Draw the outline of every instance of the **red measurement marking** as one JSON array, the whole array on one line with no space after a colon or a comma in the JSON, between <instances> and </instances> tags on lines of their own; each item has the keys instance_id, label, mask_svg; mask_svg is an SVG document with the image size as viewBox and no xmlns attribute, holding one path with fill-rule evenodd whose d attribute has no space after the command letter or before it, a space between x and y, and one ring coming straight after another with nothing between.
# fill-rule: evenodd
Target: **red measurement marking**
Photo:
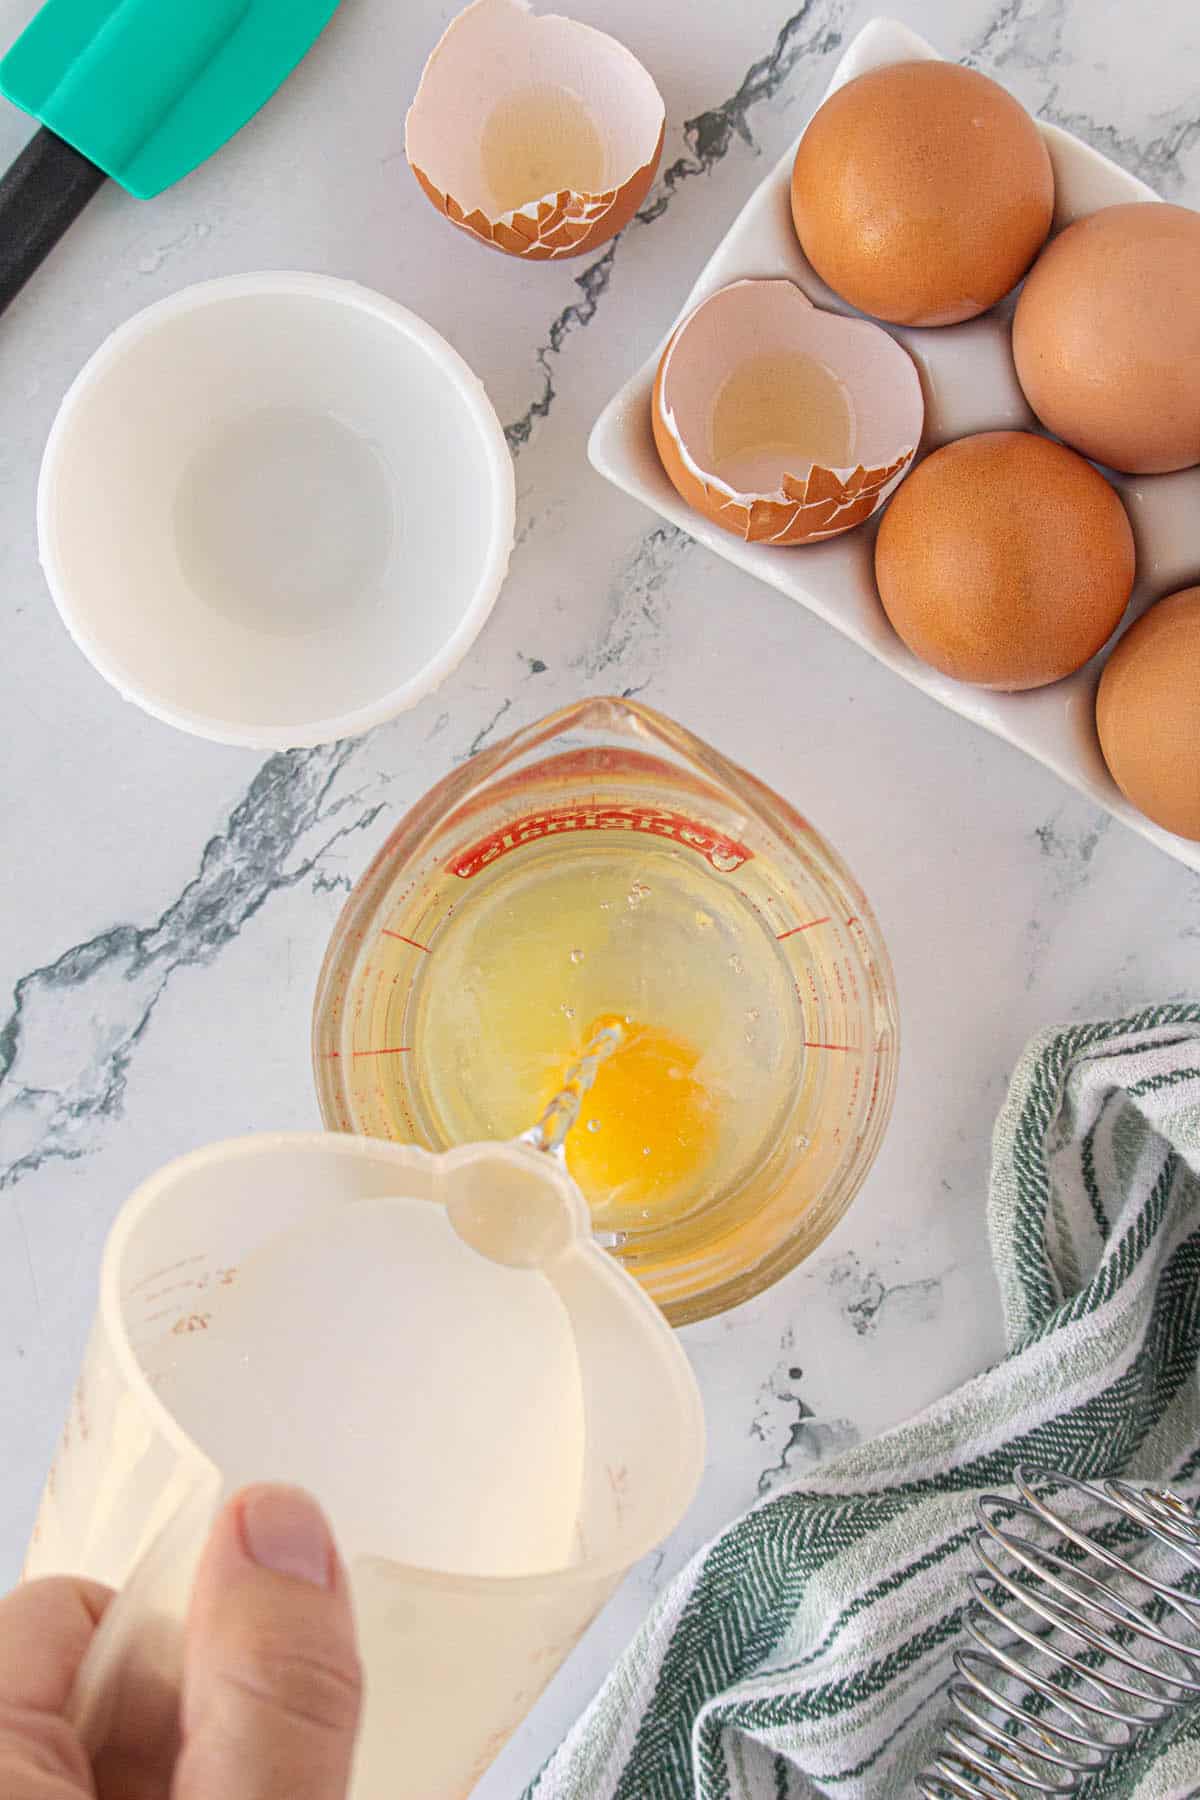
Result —
<instances>
[{"instance_id":1,"label":"red measurement marking","mask_svg":"<svg viewBox=\"0 0 1200 1800\"><path fill-rule=\"evenodd\" d=\"M405 943L425 954L431 954L429 947L419 943L403 934L384 928L381 934Z\"/></svg>"},{"instance_id":2,"label":"red measurement marking","mask_svg":"<svg viewBox=\"0 0 1200 1800\"><path fill-rule=\"evenodd\" d=\"M128 1291L130 1298L147 1287L178 1271L204 1261L204 1253L198 1253L147 1275Z\"/></svg>"},{"instance_id":3,"label":"red measurement marking","mask_svg":"<svg viewBox=\"0 0 1200 1800\"><path fill-rule=\"evenodd\" d=\"M627 804L602 804L593 799L591 805L543 810L514 820L459 855L448 867L458 878L470 879L489 864L525 844L569 831L639 831L669 838L701 854L721 874L731 874L753 858L751 849L678 812Z\"/></svg>"},{"instance_id":4,"label":"red measurement marking","mask_svg":"<svg viewBox=\"0 0 1200 1800\"><path fill-rule=\"evenodd\" d=\"M858 1053L858 1047L834 1043L805 1040L804 1047L819 1048L825 1050Z\"/></svg>"},{"instance_id":5,"label":"red measurement marking","mask_svg":"<svg viewBox=\"0 0 1200 1800\"><path fill-rule=\"evenodd\" d=\"M797 926L777 935L777 941L784 941L792 936L829 922L829 915L813 920L801 925Z\"/></svg>"},{"instance_id":6,"label":"red measurement marking","mask_svg":"<svg viewBox=\"0 0 1200 1800\"><path fill-rule=\"evenodd\" d=\"M411 1047L403 1046L370 1050L352 1051L352 1056L356 1059L364 1057L376 1057L409 1053Z\"/></svg>"}]
</instances>

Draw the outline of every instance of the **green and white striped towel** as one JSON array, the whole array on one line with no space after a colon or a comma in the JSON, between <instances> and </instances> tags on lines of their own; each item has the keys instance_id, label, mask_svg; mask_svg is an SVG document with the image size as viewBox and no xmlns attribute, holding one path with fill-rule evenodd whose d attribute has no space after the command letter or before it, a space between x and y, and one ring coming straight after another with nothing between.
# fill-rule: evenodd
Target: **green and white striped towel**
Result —
<instances>
[{"instance_id":1,"label":"green and white striped towel","mask_svg":"<svg viewBox=\"0 0 1200 1800\"><path fill-rule=\"evenodd\" d=\"M1169 1484L1194 1497L1200 1489L1200 1006L1163 1006L1122 1022L1089 1024L1044 1034L1024 1054L996 1129L990 1205L992 1244L1005 1310L1008 1350L1004 1360L908 1424L844 1455L802 1486L777 1491L698 1554L661 1600L590 1708L529 1790L529 1800L803 1800L819 1795L886 1800L905 1795L936 1746L974 1558L970 1545L975 1494L1004 1485L1021 1459L1090 1479L1120 1471ZM1138 1743L1087 1797L1170 1800L1200 1794L1200 1724L1188 1720L1171 1742Z\"/></svg>"}]
</instances>

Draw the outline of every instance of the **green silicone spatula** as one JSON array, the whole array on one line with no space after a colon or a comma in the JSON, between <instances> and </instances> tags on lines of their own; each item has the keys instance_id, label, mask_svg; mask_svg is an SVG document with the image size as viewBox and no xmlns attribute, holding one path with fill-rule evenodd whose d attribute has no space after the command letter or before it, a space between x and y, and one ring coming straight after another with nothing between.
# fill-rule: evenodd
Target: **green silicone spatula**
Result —
<instances>
[{"instance_id":1,"label":"green silicone spatula","mask_svg":"<svg viewBox=\"0 0 1200 1800\"><path fill-rule=\"evenodd\" d=\"M136 197L148 200L187 174L217 150L253 116L302 59L337 8L340 0L48 0L0 64L0 92L43 125L0 181L0 312L8 305L107 177Z\"/></svg>"}]
</instances>

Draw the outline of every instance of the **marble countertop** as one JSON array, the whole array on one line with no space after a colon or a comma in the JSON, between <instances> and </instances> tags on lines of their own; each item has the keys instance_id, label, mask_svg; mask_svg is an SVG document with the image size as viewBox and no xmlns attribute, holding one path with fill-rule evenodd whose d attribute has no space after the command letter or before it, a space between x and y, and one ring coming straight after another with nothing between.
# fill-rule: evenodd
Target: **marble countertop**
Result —
<instances>
[{"instance_id":1,"label":"marble countertop","mask_svg":"<svg viewBox=\"0 0 1200 1800\"><path fill-rule=\"evenodd\" d=\"M905 1417L995 1357L1002 1344L984 1220L990 1129L1015 1059L1030 1033L1051 1023L1197 993L1200 881L1024 757L936 706L809 615L663 526L586 466L586 430L615 387L651 350L734 213L809 115L844 45L872 12L861 0L686 6L682 0L571 0L574 13L623 37L657 76L670 118L662 174L622 240L588 262L528 266L489 254L436 219L403 163L403 116L422 62L454 7L442 0L347 0L326 36L281 95L219 158L151 205L106 191L0 325L0 580L9 624L0 676L6 744L0 1010L0 1583L14 1579L92 1312L99 1252L113 1213L140 1178L180 1151L244 1130L317 1124L307 1047L310 1000L323 948L348 886L408 805L456 761L581 693L630 692L679 719L791 798L837 845L873 899L896 963L905 1047L889 1138L857 1204L813 1260L752 1305L683 1334L705 1393L712 1447L701 1495L670 1543L631 1576L477 1792L488 1800L517 1792L596 1685L662 1583L721 1522L778 1483ZM175 735L116 698L69 643L46 594L35 555L34 491L41 446L67 382L108 331L142 306L194 280L261 266L324 269L379 287L429 317L485 379L518 461L519 535L508 584L483 635L455 677L416 710L358 742L261 758ZM1200 13L1178 0L1147 18L1126 0L895 0L892 11L947 53L997 75L1037 113L1077 132L1172 198L1200 205ZM0 41L16 35L33 0L0 0ZM19 150L28 122L1 109L0 156Z\"/></svg>"}]
</instances>

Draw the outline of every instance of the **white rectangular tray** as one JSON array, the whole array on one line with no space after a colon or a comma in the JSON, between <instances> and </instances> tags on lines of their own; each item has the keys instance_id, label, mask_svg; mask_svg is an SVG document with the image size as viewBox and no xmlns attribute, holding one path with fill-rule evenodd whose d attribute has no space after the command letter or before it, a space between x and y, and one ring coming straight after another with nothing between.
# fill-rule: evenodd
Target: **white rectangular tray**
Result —
<instances>
[{"instance_id":1,"label":"white rectangular tray","mask_svg":"<svg viewBox=\"0 0 1200 1800\"><path fill-rule=\"evenodd\" d=\"M694 513L677 494L657 461L650 423L651 392L661 347L612 399L594 426L589 443L589 458L600 473L719 555L797 600L927 694L1043 762L1066 781L1186 865L1200 872L1200 845L1162 831L1133 809L1112 782L1100 755L1093 719L1095 689L1105 652L1075 675L1053 686L1022 694L999 694L957 683L918 661L892 631L877 596L873 575L874 523L823 544L783 549L743 542ZM1012 300L982 317L955 327L921 330L890 328L918 365L926 398L925 452L953 438L988 429L1030 427L1034 422L1017 382L1009 350ZM794 144L749 199L688 296L675 323L709 294L741 277L784 276L796 282L818 306L843 312L853 311L820 282L801 252L791 219L789 190ZM1117 479L1138 543L1138 580L1129 619L1158 597L1200 580L1200 468L1163 476ZM1147 186L1071 135L1042 124L1056 179L1056 229L1104 205L1158 198ZM869 69L938 54L900 24L882 19L871 22L852 43L833 77L829 92Z\"/></svg>"}]
</instances>

